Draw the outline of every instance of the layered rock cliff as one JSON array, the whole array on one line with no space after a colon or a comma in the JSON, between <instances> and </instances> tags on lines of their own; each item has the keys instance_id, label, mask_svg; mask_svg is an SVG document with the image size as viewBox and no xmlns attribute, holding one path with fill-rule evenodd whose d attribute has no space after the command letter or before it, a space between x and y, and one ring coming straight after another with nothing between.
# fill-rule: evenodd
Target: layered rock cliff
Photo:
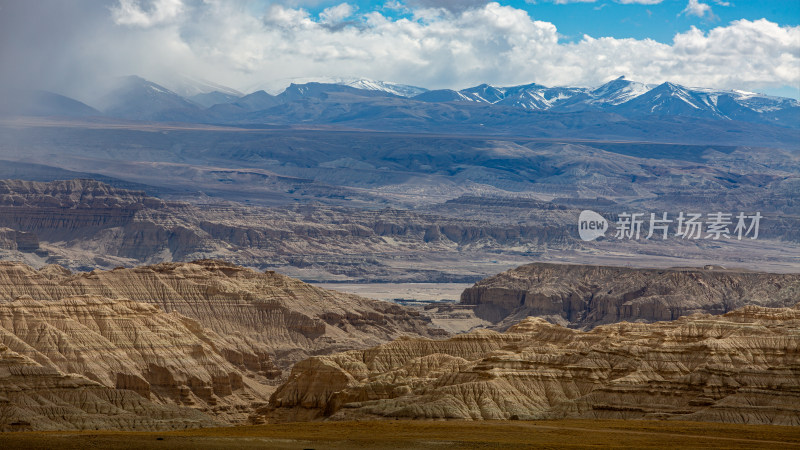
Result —
<instances>
[{"instance_id":1,"label":"layered rock cliff","mask_svg":"<svg viewBox=\"0 0 800 450\"><path fill-rule=\"evenodd\" d=\"M0 180L0 227L8 228L7 232L0 231L0 248L26 253L38 250L40 240L42 257L45 261L80 270L190 260L213 257L249 266L292 268L310 279L336 278L432 280L437 278L475 281L485 274L476 275L472 270L443 267L441 257L456 261L462 260L461 249L477 254L506 246L521 250L537 249L545 246L570 246L573 239L563 227L528 224L493 224L486 221L456 219L391 209L377 211L316 205L266 208L230 202L215 202L203 205L157 199L142 192L116 188L90 178L43 183L14 180ZM394 269L391 263L399 258L414 260L413 264ZM420 263L420 256L437 255L429 266ZM22 259L19 254L12 254L6 259ZM559 210L562 220L569 211Z\"/></svg>"},{"instance_id":2,"label":"layered rock cliff","mask_svg":"<svg viewBox=\"0 0 800 450\"><path fill-rule=\"evenodd\" d=\"M109 429L152 430L195 428L223 424L197 410L171 405L156 404L133 391L107 387L82 375L65 373L51 366L42 365L31 359L12 350L0 342L0 431L57 430L75 429L82 430Z\"/></svg>"},{"instance_id":3,"label":"layered rock cliff","mask_svg":"<svg viewBox=\"0 0 800 450\"><path fill-rule=\"evenodd\" d=\"M38 238L34 233L19 231L8 228L0 227L0 250L9 250L23 252L34 252L39 250L39 243Z\"/></svg>"},{"instance_id":4,"label":"layered rock cliff","mask_svg":"<svg viewBox=\"0 0 800 450\"><path fill-rule=\"evenodd\" d=\"M404 334L432 337L446 335L443 331L431 326L429 321L414 310L390 303L322 289L271 271L259 272L219 261L204 260L191 263L167 263L130 269L120 268L112 270L73 274L60 266L47 266L39 270L23 264L0 262L0 303L24 296L47 301L83 295L110 298L122 298L155 305L167 312L177 312L193 319L221 336L237 336L246 341L259 343L255 350L240 350L233 343L222 348L230 362L246 364L268 376L279 376L271 367L272 362L280 368L286 369L293 363L314 354L323 354L380 344Z\"/></svg>"},{"instance_id":5,"label":"layered rock cliff","mask_svg":"<svg viewBox=\"0 0 800 450\"><path fill-rule=\"evenodd\" d=\"M715 314L721 314L749 304L773 307L791 306L800 301L800 274L777 274L727 270L711 267L705 269L695 268L647 269L584 265L534 263L518 267L480 281L462 293L461 304L474 306L476 315L497 324L501 330L528 316L540 316L555 323L578 328L590 328L597 325L625 321L646 321L673 320L685 315L701 312Z\"/></svg>"},{"instance_id":6,"label":"layered rock cliff","mask_svg":"<svg viewBox=\"0 0 800 450\"><path fill-rule=\"evenodd\" d=\"M264 273L208 259L191 263L168 263L137 268L74 274L55 264L38 270L24 264L0 262L0 350L4 373L0 371L0 429L64 429L77 428L166 429L238 423L257 423L264 419L256 411L264 406L281 378L282 371L296 361L315 354L323 354L380 344L402 335L434 337L446 335L414 311L401 306L321 289L273 272Z\"/></svg>"},{"instance_id":7,"label":"layered rock cliff","mask_svg":"<svg viewBox=\"0 0 800 450\"><path fill-rule=\"evenodd\" d=\"M42 366L65 373L79 374L108 388L129 390L154 403L187 406L201 410L216 420L237 423L247 422L255 404L265 403L272 389L267 383L263 366L270 367L266 349L236 336L221 336L203 328L195 321L177 313L167 314L154 305L122 299L113 300L94 296L82 296L53 301L38 301L26 296L10 302L0 302L0 342L10 350L31 359ZM262 360L255 366L230 362L226 355L241 348L253 360Z\"/></svg>"},{"instance_id":8,"label":"layered rock cliff","mask_svg":"<svg viewBox=\"0 0 800 450\"><path fill-rule=\"evenodd\" d=\"M237 336L221 336L203 328L195 321L176 313L167 314L152 304L90 296L80 296L51 301L38 301L26 296L0 303L0 430L105 429L158 430L252 422L255 408L265 404L273 388L267 385L263 369L231 362L226 354L237 350L268 363L268 357L258 346Z\"/></svg>"},{"instance_id":9,"label":"layered rock cliff","mask_svg":"<svg viewBox=\"0 0 800 450\"><path fill-rule=\"evenodd\" d=\"M484 329L437 342L429 339L402 339L369 349L311 358L296 364L288 381L273 394L266 412L269 421L386 419L391 418L474 419L620 418L629 419L675 419L757 424L800 425L800 305L789 308L767 308L751 305L719 316L698 313L672 322L604 324L586 333L530 317L501 333Z\"/></svg>"}]
</instances>

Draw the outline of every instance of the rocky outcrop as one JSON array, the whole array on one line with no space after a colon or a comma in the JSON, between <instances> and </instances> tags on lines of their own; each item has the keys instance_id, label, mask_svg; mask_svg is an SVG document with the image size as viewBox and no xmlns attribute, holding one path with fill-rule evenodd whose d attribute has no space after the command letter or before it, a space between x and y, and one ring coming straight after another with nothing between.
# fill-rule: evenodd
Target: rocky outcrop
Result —
<instances>
[{"instance_id":1,"label":"rocky outcrop","mask_svg":"<svg viewBox=\"0 0 800 450\"><path fill-rule=\"evenodd\" d=\"M442 419L530 419L577 418L672 419L757 424L800 425L800 305L789 308L767 308L751 305L719 316L698 313L672 322L644 323L620 323L596 327L590 332L576 331L531 316L501 333L484 329L438 341L416 338L401 339L373 348L310 358L295 365L290 379L273 394L266 412L269 421L386 419L393 418Z\"/></svg>"},{"instance_id":2,"label":"rocky outcrop","mask_svg":"<svg viewBox=\"0 0 800 450\"><path fill-rule=\"evenodd\" d=\"M114 300L90 295L53 301L39 301L26 297L0 304L0 341L11 350L30 358L45 367L53 368L65 373L76 373L110 388L131 390L156 403L191 406L225 422L241 423L247 421L254 402L265 402L272 390L266 382L267 370L271 365L265 348L248 342L236 335L222 336L204 329L195 321L177 313L167 314L154 305L122 299ZM225 353L240 349L260 362L259 368L230 362Z\"/></svg>"},{"instance_id":3,"label":"rocky outcrop","mask_svg":"<svg viewBox=\"0 0 800 450\"><path fill-rule=\"evenodd\" d=\"M0 431L125 429L130 430L155 430L192 428L224 425L198 410L172 405L156 404L132 390L110 388L78 374L68 374L49 366L44 366L0 343Z\"/></svg>"},{"instance_id":4,"label":"rocky outcrop","mask_svg":"<svg viewBox=\"0 0 800 450\"><path fill-rule=\"evenodd\" d=\"M84 295L109 298L124 298L157 306L166 312L176 312L196 320L199 325L210 329L220 336L241 338L220 348L229 361L273 377L280 375L270 366L271 362L284 370L293 363L309 356L377 345L405 334L430 337L446 335L443 331L430 325L430 321L414 310L390 303L322 289L271 271L261 272L218 261L205 260L191 263L167 263L130 269L120 268L112 270L73 274L59 266L49 266L36 270L24 264L0 262L0 303L24 296L49 301Z\"/></svg>"},{"instance_id":5,"label":"rocky outcrop","mask_svg":"<svg viewBox=\"0 0 800 450\"><path fill-rule=\"evenodd\" d=\"M73 180L48 183L13 180L0 180L0 211L3 223L15 229L36 232L48 237L67 236L99 229L123 225L131 222L136 212L145 208L157 208L165 206L164 202L147 196L142 192L117 189L95 180L78 180Z\"/></svg>"},{"instance_id":6,"label":"rocky outcrop","mask_svg":"<svg viewBox=\"0 0 800 450\"><path fill-rule=\"evenodd\" d=\"M0 226L33 234L39 239L50 242L61 242L60 246L75 246L85 253L96 253L101 263L105 257L114 257L145 261L159 254L180 258L184 255L206 249L208 243L203 240L209 236L168 210L187 208L186 204L175 202L167 202L148 196L143 192L115 188L101 182L89 179L75 179L48 183L13 180L0 180ZM31 252L30 244L17 249L22 252Z\"/></svg>"},{"instance_id":7,"label":"rocky outcrop","mask_svg":"<svg viewBox=\"0 0 800 450\"><path fill-rule=\"evenodd\" d=\"M701 312L715 314L721 314L749 304L771 307L791 306L800 301L800 275L725 270L719 267L697 268L647 269L584 265L534 263L522 266L482 280L462 293L461 304L474 305L477 316L495 323L501 330L528 316L540 316L555 323L578 328L590 328L597 325L625 321L643 321L647 322L676 319L682 316Z\"/></svg>"},{"instance_id":8,"label":"rocky outcrop","mask_svg":"<svg viewBox=\"0 0 800 450\"><path fill-rule=\"evenodd\" d=\"M175 313L168 314L151 304L89 296L52 301L39 301L26 297L0 303L0 430L91 429L167 429L219 425L227 423L247 423L258 406L264 404L273 389L266 383L263 372L230 362L222 352L244 347L249 355L266 355L237 336L220 336L201 327L193 320Z\"/></svg>"},{"instance_id":9,"label":"rocky outcrop","mask_svg":"<svg viewBox=\"0 0 800 450\"><path fill-rule=\"evenodd\" d=\"M4 228L0 227L0 250L9 250L29 253L37 251L39 248L39 242L38 238L34 233L18 231L8 228Z\"/></svg>"}]
</instances>

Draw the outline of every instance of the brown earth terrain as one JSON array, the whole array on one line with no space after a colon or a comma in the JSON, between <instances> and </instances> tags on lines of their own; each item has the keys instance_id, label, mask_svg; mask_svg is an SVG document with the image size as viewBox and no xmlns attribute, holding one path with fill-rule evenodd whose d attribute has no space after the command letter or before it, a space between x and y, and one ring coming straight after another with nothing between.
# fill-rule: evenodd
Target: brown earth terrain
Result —
<instances>
[{"instance_id":1,"label":"brown earth terrain","mask_svg":"<svg viewBox=\"0 0 800 450\"><path fill-rule=\"evenodd\" d=\"M74 274L59 266L47 266L39 270L23 264L0 262L0 306L8 307L3 301L27 296L40 301L50 301L85 295L150 303L167 312L178 312L223 336L237 335L256 342L269 352L272 362L284 370L294 362L314 354L322 354L376 345L406 334L431 337L447 335L443 331L429 325L429 321L416 311L395 304L322 289L271 271L261 272L218 261L204 260L191 263L164 263L152 266ZM232 355L232 359L242 359L241 355Z\"/></svg>"},{"instance_id":2,"label":"brown earth terrain","mask_svg":"<svg viewBox=\"0 0 800 450\"><path fill-rule=\"evenodd\" d=\"M388 421L272 424L255 426L199 429L169 432L33 432L7 433L0 435L0 444L5 448L51 448L74 449L98 448L121 449L128 448L169 449L263 448L286 449L309 448L344 449L430 449L453 448L465 449L506 448L632 448L643 449L682 448L767 449L800 447L800 435L796 427L660 421L579 420L550 421L410 421L406 420Z\"/></svg>"},{"instance_id":3,"label":"brown earth terrain","mask_svg":"<svg viewBox=\"0 0 800 450\"><path fill-rule=\"evenodd\" d=\"M295 365L288 381L273 394L266 412L269 421L412 419L532 420L571 418L600 419L659 419L800 426L800 304L791 308L767 308L751 305L719 316L696 314L673 321L650 324L625 322L599 326L588 332L570 329L535 318L527 318L502 333L484 329L438 341L421 338L404 338L373 348L310 358Z\"/></svg>"},{"instance_id":4,"label":"brown earth terrain","mask_svg":"<svg viewBox=\"0 0 800 450\"><path fill-rule=\"evenodd\" d=\"M489 274L485 268L469 267L464 260L510 259L488 253L505 246L517 248L517 252L535 251L545 244L568 249L576 244L565 227L518 224L492 224L486 221L457 219L387 208L378 211L316 205L266 208L231 202L192 203L162 200L138 191L116 188L94 180L83 179L45 183L14 180L0 180L0 228L0 259L22 260L38 267L47 264L59 264L74 270L110 269L114 267L213 258L262 269L277 268L305 279L447 281L473 282ZM549 214L563 222L570 212L563 208ZM524 258L518 254L503 269L518 265ZM463 260L451 268L440 261Z\"/></svg>"},{"instance_id":5,"label":"brown earth terrain","mask_svg":"<svg viewBox=\"0 0 800 450\"><path fill-rule=\"evenodd\" d=\"M0 378L0 430L94 429L169 429L237 423L257 423L263 420L256 411L264 406L290 364L309 356L375 345L404 335L433 337L447 335L417 312L398 305L318 288L273 272L262 273L218 261L198 261L194 263L171 263L137 268L74 274L59 266L47 266L39 270L17 263L0 262L0 352L3 366Z\"/></svg>"},{"instance_id":6,"label":"brown earth terrain","mask_svg":"<svg viewBox=\"0 0 800 450\"><path fill-rule=\"evenodd\" d=\"M39 269L20 263L0 262L0 343L4 369L0 378L0 424L4 430L109 429L158 430L294 420L402 418L470 419L639 418L800 425L800 360L800 308L764 308L770 302L784 305L797 298L796 276L730 271L717 268L660 270L593 267L526 266L470 287L465 293L501 280L506 289L525 285L525 291L558 292L566 286L582 287L578 277L590 277L612 289L631 285L645 300L651 292L688 306L681 313L703 312L722 313L714 305L750 304L720 316L699 313L670 322L602 325L587 333L549 323L541 318L526 318L501 332L483 329L444 339L461 326L488 325L501 330L511 317L493 323L476 317L482 304L442 304L413 308L316 287L271 271L261 272L213 260L76 273L52 264ZM653 321L652 308L631 308L631 320ZM664 289L676 286L692 296L682 300ZM530 276L533 270L548 270L537 284ZM481 291L487 301L494 290Z\"/></svg>"},{"instance_id":7,"label":"brown earth terrain","mask_svg":"<svg viewBox=\"0 0 800 450\"><path fill-rule=\"evenodd\" d=\"M224 337L204 329L195 321L179 314L168 314L150 304L88 296L52 301L39 301L26 297L0 304L0 425L1 431L84 429L136 429L140 430L210 426L233 422L246 423L255 404L264 404L273 389L265 383L264 371L259 365L270 366L266 350L235 335ZM250 364L235 364L227 359L234 353L249 359Z\"/></svg>"},{"instance_id":8,"label":"brown earth terrain","mask_svg":"<svg viewBox=\"0 0 800 450\"><path fill-rule=\"evenodd\" d=\"M17 118L21 114L61 114L71 108L21 109L12 95L0 121L0 206L0 261L0 287L0 430L162 430L295 420L310 422L169 433L26 433L0 436L0 446L85 447L97 446L410 448L505 446L758 447L799 445L800 215L800 133L791 117L798 102L747 125L745 115L648 116L658 105L645 102L602 111L543 112L348 93L317 85L275 108L246 111L232 104L204 112L176 97L187 109L170 112L170 94L132 76L133 90L117 91L100 118ZM613 223L625 212L666 214L763 213L759 239L579 240L575 222L582 209L594 210ZM460 304L411 302L413 309L311 286L284 275L315 282L473 282L531 260L658 267L654 269L534 264L493 276L464 291ZM792 274L670 267L707 264ZM405 418L466 419L471 423L406 422ZM215 125L136 122L132 120L209 121ZM740 425L686 424L683 420L733 422ZM545 424L524 419L571 418Z\"/></svg>"}]
</instances>

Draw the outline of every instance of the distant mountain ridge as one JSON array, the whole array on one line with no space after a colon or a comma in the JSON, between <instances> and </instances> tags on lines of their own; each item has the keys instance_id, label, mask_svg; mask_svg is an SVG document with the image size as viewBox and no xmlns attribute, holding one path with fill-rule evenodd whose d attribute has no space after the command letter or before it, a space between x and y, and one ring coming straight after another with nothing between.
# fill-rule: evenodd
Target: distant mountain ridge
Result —
<instances>
[{"instance_id":1,"label":"distant mountain ridge","mask_svg":"<svg viewBox=\"0 0 800 450\"><path fill-rule=\"evenodd\" d=\"M11 115L50 116L75 117L100 116L101 112L82 102L59 94L45 91L17 90L19 91L0 90L0 116Z\"/></svg>"},{"instance_id":2,"label":"distant mountain ridge","mask_svg":"<svg viewBox=\"0 0 800 450\"><path fill-rule=\"evenodd\" d=\"M793 119L800 119L800 102L794 99L770 96L737 90L719 90L703 88L688 88L668 81L659 85L651 85L629 80L622 76L595 88L567 87L549 87L537 84L532 84L508 87L499 87L483 84L458 91L446 90L429 91L412 98L430 102L474 102L518 107L526 110L566 112L589 111L605 111L630 116L653 115L671 115L723 120L739 120L751 122L777 122L781 125L787 125L782 118L769 114L779 111L792 113Z\"/></svg>"},{"instance_id":3,"label":"distant mountain ridge","mask_svg":"<svg viewBox=\"0 0 800 450\"><path fill-rule=\"evenodd\" d=\"M632 119L647 117L674 116L719 121L735 121L775 125L793 128L800 128L800 102L795 99L771 96L738 90L721 90L705 88L691 88L668 82L657 85L649 85L620 77L595 88L577 87L549 87L535 83L506 87L500 87L484 84L460 90L444 89L432 90L394 83L362 79L319 81L292 83L276 96L261 90L242 96L236 90L213 84L206 84L186 92L201 92L186 97L156 83L134 76L126 78L104 97L100 110L106 116L137 120L240 124L274 123L299 121L328 124L341 124L355 119L379 121L378 127L384 127L388 117L393 124L406 123L410 117L426 118L444 114L448 121L457 122L478 112L492 117L497 108L511 108L500 113L523 117L513 111L565 113L608 113ZM40 111L52 112L53 108L35 106L42 101L41 96L33 99L34 107L6 108L6 114L13 114L14 109L33 115L44 115ZM478 110L468 105L482 105L490 109ZM482 127L487 122L477 118Z\"/></svg>"}]
</instances>

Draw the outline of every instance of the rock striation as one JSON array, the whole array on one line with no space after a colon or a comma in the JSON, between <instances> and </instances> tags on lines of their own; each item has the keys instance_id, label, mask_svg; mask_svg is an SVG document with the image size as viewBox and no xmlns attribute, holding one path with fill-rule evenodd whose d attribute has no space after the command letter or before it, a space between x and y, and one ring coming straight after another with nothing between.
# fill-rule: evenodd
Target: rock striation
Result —
<instances>
[{"instance_id":1,"label":"rock striation","mask_svg":"<svg viewBox=\"0 0 800 450\"><path fill-rule=\"evenodd\" d=\"M38 237L33 233L15 230L10 228L0 227L0 250L9 250L30 253L39 250L39 244Z\"/></svg>"},{"instance_id":2,"label":"rock striation","mask_svg":"<svg viewBox=\"0 0 800 450\"><path fill-rule=\"evenodd\" d=\"M0 303L0 430L97 429L132 429L139 430L176 429L246 422L253 411L254 403L264 404L272 389L258 380L259 374L225 360L223 350L242 343L233 338L225 338L203 329L195 321L175 313L167 314L154 305L121 299L82 296L53 301L40 301L27 297Z\"/></svg>"},{"instance_id":3,"label":"rock striation","mask_svg":"<svg viewBox=\"0 0 800 450\"><path fill-rule=\"evenodd\" d=\"M626 321L642 321L647 322L671 320L694 313L722 314L749 304L771 307L789 307L800 301L800 274L779 274L726 270L718 267L696 268L645 269L603 266L536 263L522 266L479 281L462 293L460 304L473 305L477 316L497 324L498 329L505 329L527 316L539 316L555 323L577 328L591 328L598 325Z\"/></svg>"},{"instance_id":4,"label":"rock striation","mask_svg":"<svg viewBox=\"0 0 800 450\"><path fill-rule=\"evenodd\" d=\"M159 405L130 390L110 388L80 375L64 373L52 367L42 365L10 349L4 344L0 344L0 431L59 430L71 429L84 430L107 429L149 430L180 429L223 425L197 409L183 408L173 405Z\"/></svg>"},{"instance_id":5,"label":"rock striation","mask_svg":"<svg viewBox=\"0 0 800 450\"><path fill-rule=\"evenodd\" d=\"M447 335L413 310L397 305L321 289L273 272L263 273L226 263L208 260L191 263L166 263L154 266L75 274L55 264L38 270L20 263L0 262L0 398L0 429L162 429L262 422L258 408L263 408L285 370L295 361L312 356L380 344L402 335L431 337Z\"/></svg>"},{"instance_id":6,"label":"rock striation","mask_svg":"<svg viewBox=\"0 0 800 450\"><path fill-rule=\"evenodd\" d=\"M373 348L310 358L295 365L289 380L273 394L266 412L269 421L348 420L403 418L428 419L471 419L475 420L579 418L666 419L758 424L800 425L800 304L791 308L768 308L752 305L720 315L695 314L672 321L649 324L625 322L599 326L588 332L570 329L531 316L502 333L485 329L439 341L417 338L401 339Z\"/></svg>"},{"instance_id":7,"label":"rock striation","mask_svg":"<svg viewBox=\"0 0 800 450\"><path fill-rule=\"evenodd\" d=\"M430 321L415 310L390 303L323 289L271 271L261 272L214 260L203 260L190 263L166 263L129 269L123 268L74 274L60 266L50 265L38 270L24 264L0 262L0 303L25 296L41 301L61 300L77 296L86 296L129 300L152 304L167 312L176 312L193 319L202 326L229 340L235 338L219 349L231 363L243 365L265 376L276 377L293 363L314 354L324 354L381 344L405 334L430 337L443 336L447 333L430 325Z\"/></svg>"},{"instance_id":8,"label":"rock striation","mask_svg":"<svg viewBox=\"0 0 800 450\"><path fill-rule=\"evenodd\" d=\"M91 178L46 182L0 180L0 250L17 251L5 259L23 259L20 254L38 251L40 259L76 270L110 269L114 267L211 258L217 258L253 267L291 268L306 279L409 279L414 281L479 279L482 275L444 267L436 257L429 267L419 264L419 255L440 254L457 261L463 258L460 251L481 252L508 246L523 249L537 249L546 245L567 247L575 243L564 227L517 224L495 224L482 220L466 220L392 209L375 210L307 205L268 208L230 202L218 202L200 205L159 199L138 191L117 188ZM416 261L411 267L391 267L400 254ZM565 220L570 211L558 209L560 220Z\"/></svg>"}]
</instances>

